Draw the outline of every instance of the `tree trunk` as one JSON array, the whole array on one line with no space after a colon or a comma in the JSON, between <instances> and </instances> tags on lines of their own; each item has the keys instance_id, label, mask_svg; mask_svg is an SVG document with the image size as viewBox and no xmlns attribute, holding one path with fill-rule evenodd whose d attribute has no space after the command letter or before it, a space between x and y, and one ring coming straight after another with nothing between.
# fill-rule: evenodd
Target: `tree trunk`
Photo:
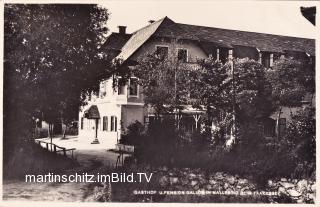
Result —
<instances>
[{"instance_id":1,"label":"tree trunk","mask_svg":"<svg viewBox=\"0 0 320 207\"><path fill-rule=\"evenodd\" d=\"M68 126L69 125L65 124L65 129L64 127L63 135L62 139L66 139L66 132L68 128Z\"/></svg>"},{"instance_id":2,"label":"tree trunk","mask_svg":"<svg viewBox=\"0 0 320 207\"><path fill-rule=\"evenodd\" d=\"M60 119L61 119L61 126L62 128L64 124L65 126L64 129L62 133L62 139L65 139L66 137L67 124L65 123L64 123L64 119L62 117L62 115Z\"/></svg>"},{"instance_id":3,"label":"tree trunk","mask_svg":"<svg viewBox=\"0 0 320 207\"><path fill-rule=\"evenodd\" d=\"M51 123L49 123L49 134L51 146L51 152L53 150L52 147L53 139L52 141L53 137L53 124Z\"/></svg>"},{"instance_id":4,"label":"tree trunk","mask_svg":"<svg viewBox=\"0 0 320 207\"><path fill-rule=\"evenodd\" d=\"M280 107L277 118L277 124L276 122L277 127L276 125L277 138L279 141L280 137L280 124L279 124L282 111L282 107Z\"/></svg>"},{"instance_id":5,"label":"tree trunk","mask_svg":"<svg viewBox=\"0 0 320 207\"><path fill-rule=\"evenodd\" d=\"M33 140L35 140L37 137L38 132L37 134L38 131L38 128L37 121L35 121L35 125L34 132Z\"/></svg>"},{"instance_id":6,"label":"tree trunk","mask_svg":"<svg viewBox=\"0 0 320 207\"><path fill-rule=\"evenodd\" d=\"M312 102L314 97L314 93L312 93L310 101L310 107L312 107Z\"/></svg>"}]
</instances>

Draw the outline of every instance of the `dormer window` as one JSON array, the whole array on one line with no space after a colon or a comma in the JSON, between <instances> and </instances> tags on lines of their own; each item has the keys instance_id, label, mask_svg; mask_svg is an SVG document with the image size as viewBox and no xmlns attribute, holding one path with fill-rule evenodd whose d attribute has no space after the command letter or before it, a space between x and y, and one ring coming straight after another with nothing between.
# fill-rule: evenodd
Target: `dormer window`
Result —
<instances>
[{"instance_id":1,"label":"dormer window","mask_svg":"<svg viewBox=\"0 0 320 207\"><path fill-rule=\"evenodd\" d=\"M161 59L166 59L168 56L169 47L167 46L156 46L156 55Z\"/></svg>"},{"instance_id":2,"label":"dormer window","mask_svg":"<svg viewBox=\"0 0 320 207\"><path fill-rule=\"evenodd\" d=\"M187 62L188 60L188 53L187 49L178 49L178 61L183 62Z\"/></svg>"}]
</instances>

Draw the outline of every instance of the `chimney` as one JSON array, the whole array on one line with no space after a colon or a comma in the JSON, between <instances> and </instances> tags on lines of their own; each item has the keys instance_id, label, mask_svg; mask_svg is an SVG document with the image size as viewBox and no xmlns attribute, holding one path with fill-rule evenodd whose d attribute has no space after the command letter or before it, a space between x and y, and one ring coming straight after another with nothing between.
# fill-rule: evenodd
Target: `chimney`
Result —
<instances>
[{"instance_id":1,"label":"chimney","mask_svg":"<svg viewBox=\"0 0 320 207\"><path fill-rule=\"evenodd\" d=\"M119 30L119 34L126 34L126 26L118 26Z\"/></svg>"},{"instance_id":2,"label":"chimney","mask_svg":"<svg viewBox=\"0 0 320 207\"><path fill-rule=\"evenodd\" d=\"M155 20L150 20L148 21L150 25L151 24L155 22Z\"/></svg>"}]
</instances>

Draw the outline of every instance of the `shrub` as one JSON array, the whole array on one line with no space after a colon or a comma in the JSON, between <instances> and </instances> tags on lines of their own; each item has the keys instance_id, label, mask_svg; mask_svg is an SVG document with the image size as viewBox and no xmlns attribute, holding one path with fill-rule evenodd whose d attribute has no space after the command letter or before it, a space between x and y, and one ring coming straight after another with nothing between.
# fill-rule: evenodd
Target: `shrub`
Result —
<instances>
[{"instance_id":1,"label":"shrub","mask_svg":"<svg viewBox=\"0 0 320 207\"><path fill-rule=\"evenodd\" d=\"M143 124L142 125L139 121L135 121L135 122L129 125L126 132L121 138L119 142L122 144L132 145L139 146L144 142L144 132L145 130Z\"/></svg>"},{"instance_id":2,"label":"shrub","mask_svg":"<svg viewBox=\"0 0 320 207\"><path fill-rule=\"evenodd\" d=\"M295 162L296 167L292 175L293 176L299 178L307 178L311 177L315 174L316 152L316 147L315 124L315 113L313 108L307 108L300 110L296 115L292 116L292 121L288 125L286 136L281 140L281 150L288 152L289 156L293 158Z\"/></svg>"}]
</instances>

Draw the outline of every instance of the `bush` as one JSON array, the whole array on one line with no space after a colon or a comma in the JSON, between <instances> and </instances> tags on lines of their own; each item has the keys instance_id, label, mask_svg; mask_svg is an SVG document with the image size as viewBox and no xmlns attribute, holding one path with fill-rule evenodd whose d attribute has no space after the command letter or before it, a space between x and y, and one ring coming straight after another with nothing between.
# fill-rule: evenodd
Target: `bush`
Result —
<instances>
[{"instance_id":1,"label":"bush","mask_svg":"<svg viewBox=\"0 0 320 207\"><path fill-rule=\"evenodd\" d=\"M145 132L144 133L145 129L144 126L139 121L135 121L135 122L129 125L127 129L126 134L122 135L122 136L119 142L122 144L139 146L144 142Z\"/></svg>"},{"instance_id":2,"label":"bush","mask_svg":"<svg viewBox=\"0 0 320 207\"><path fill-rule=\"evenodd\" d=\"M227 150L223 144L212 139L212 134L207 131L190 133L181 130L177 130L173 124L168 122L159 122L151 125L145 132L139 124L133 125L128 132L128 137L133 136L140 137L140 149L139 160L152 165L164 165L178 167L199 168L208 171L220 171L232 174L236 174L247 177L252 177L262 188L268 179L284 177L290 178L309 178L315 177L315 124L312 111L305 110L298 113L289 124L286 136L271 143L261 132L259 125L253 122L242 123L238 128L236 144L232 148Z\"/></svg>"},{"instance_id":3,"label":"bush","mask_svg":"<svg viewBox=\"0 0 320 207\"><path fill-rule=\"evenodd\" d=\"M299 178L306 178L313 177L315 173L316 164L316 151L315 120L315 112L313 108L307 108L300 110L296 115L292 116L292 121L288 125L286 136L282 139L280 145L280 149L287 152L295 161L296 166L292 176Z\"/></svg>"}]
</instances>

